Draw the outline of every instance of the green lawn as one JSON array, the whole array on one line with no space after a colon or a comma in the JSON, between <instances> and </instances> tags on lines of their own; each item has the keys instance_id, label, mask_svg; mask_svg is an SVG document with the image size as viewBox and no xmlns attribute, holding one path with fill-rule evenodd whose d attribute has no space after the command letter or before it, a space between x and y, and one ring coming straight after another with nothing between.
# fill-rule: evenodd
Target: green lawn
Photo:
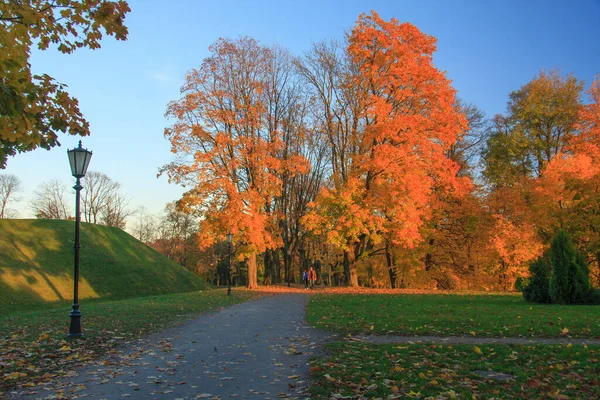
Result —
<instances>
[{"instance_id":1,"label":"green lawn","mask_svg":"<svg viewBox=\"0 0 600 400\"><path fill-rule=\"evenodd\" d=\"M361 343L329 343L326 356L313 359L311 370L313 380L312 395L316 398L377 398L387 399L414 398L444 399L533 398L563 399L572 398L600 398L600 345L467 345L421 344L372 345ZM600 338L600 306L586 306L534 305L525 302L520 295L462 295L458 294L404 295L322 295L311 296L307 312L307 319L313 326L341 333L356 334L466 336L489 337L575 337Z\"/></svg>"},{"instance_id":2,"label":"green lawn","mask_svg":"<svg viewBox=\"0 0 600 400\"><path fill-rule=\"evenodd\" d=\"M228 297L225 290L211 290L155 296L113 301L81 302L83 340L68 341L66 337L69 324L69 307L17 313L0 317L0 392L18 386L28 386L33 387L40 383L49 381L63 374L76 364L95 359L144 334L157 331L184 322L194 315L244 301L256 297L259 293L237 289Z\"/></svg>"},{"instance_id":3,"label":"green lawn","mask_svg":"<svg viewBox=\"0 0 600 400\"><path fill-rule=\"evenodd\" d=\"M585 399L600 398L600 346L564 346L462 345L367 345L359 343L334 343L327 346L328 357L313 360L311 370L313 379L312 394L313 398L375 398L390 399L419 398L442 399L502 399L506 398L525 399L563 399L576 398Z\"/></svg>"},{"instance_id":4,"label":"green lawn","mask_svg":"<svg viewBox=\"0 0 600 400\"><path fill-rule=\"evenodd\" d=\"M600 338L600 306L537 305L525 302L520 295L461 295L457 294L431 295L356 295L323 294L312 296L307 311L307 319L313 326L337 332L353 334L440 335L461 335L485 337L556 337L567 336L571 337Z\"/></svg>"}]
</instances>

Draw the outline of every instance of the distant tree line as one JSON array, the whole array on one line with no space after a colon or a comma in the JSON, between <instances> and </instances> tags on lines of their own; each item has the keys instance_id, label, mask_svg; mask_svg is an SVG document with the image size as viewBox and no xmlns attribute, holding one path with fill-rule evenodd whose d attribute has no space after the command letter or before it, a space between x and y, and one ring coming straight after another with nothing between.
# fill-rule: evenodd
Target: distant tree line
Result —
<instances>
[{"instance_id":1,"label":"distant tree line","mask_svg":"<svg viewBox=\"0 0 600 400\"><path fill-rule=\"evenodd\" d=\"M81 195L81 215L82 221L125 229L127 218L135 213L129 207L130 199L122 193L121 185L102 172L90 171L82 180L83 189ZM33 198L29 200L28 205L36 218L47 219L67 220L74 219L73 197L68 192L69 187L58 179L42 183L34 192ZM22 188L21 182L16 175L0 174L0 218L17 218L18 212L9 205L22 199L18 195Z\"/></svg>"},{"instance_id":2,"label":"distant tree line","mask_svg":"<svg viewBox=\"0 0 600 400\"><path fill-rule=\"evenodd\" d=\"M595 285L600 278L600 105L600 82L596 80L586 94L583 82L573 76L545 70L509 95L506 114L488 118L477 107L459 99L446 76L433 66L435 39L410 24L384 20L374 13L360 16L345 42L320 42L298 57L279 46L264 46L252 38L220 39L210 47L211 55L187 74L181 98L168 104L167 115L174 123L164 131L177 158L161 170L172 182L188 187L176 209L197 219L197 243L207 254L223 248L227 232L234 234L235 262L244 264L247 284L299 282L302 270L314 264L322 284L382 287L512 289L517 278L529 276L529 263L543 254L558 231L567 230L584 256ZM217 265L207 257L205 269Z\"/></svg>"}]
</instances>

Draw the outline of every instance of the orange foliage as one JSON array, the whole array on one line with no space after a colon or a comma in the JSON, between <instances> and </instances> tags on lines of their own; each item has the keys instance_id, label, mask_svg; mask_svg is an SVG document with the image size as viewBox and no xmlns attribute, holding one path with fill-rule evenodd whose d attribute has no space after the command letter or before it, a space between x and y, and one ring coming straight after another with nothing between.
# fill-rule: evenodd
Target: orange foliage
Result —
<instances>
[{"instance_id":1,"label":"orange foliage","mask_svg":"<svg viewBox=\"0 0 600 400\"><path fill-rule=\"evenodd\" d=\"M183 98L170 103L166 115L177 120L172 127L165 129L165 136L170 140L172 152L178 156L176 161L163 168L172 182L185 184L191 187L179 202L179 206L187 212L193 212L201 218L200 245L206 248L229 232L235 234L234 242L244 244L238 248L238 256L243 259L253 257L257 253L280 245L274 216L269 212L268 204L281 190L280 176L284 171L292 175L309 170L308 162L301 157L292 155L285 160L278 156L284 145L281 130L273 128L269 123L267 95L272 88L272 67L275 55L271 49L261 46L254 39L243 38L233 41L222 38L209 48L212 55L203 61L200 67L188 73L182 90Z\"/></svg>"},{"instance_id":2,"label":"orange foliage","mask_svg":"<svg viewBox=\"0 0 600 400\"><path fill-rule=\"evenodd\" d=\"M374 11L369 15L361 15L349 38L348 54L359 71L350 81L356 88L355 102L364 102L358 117L359 122L347 141L353 145L345 158L352 161L346 176L339 173L333 177L334 187L323 189L312 210L305 220L306 225L316 233L326 233L329 242L348 252L358 242L367 238L376 243L387 237L395 244L411 247L422 240L419 229L430 216L435 191L446 191L461 195L470 189L470 180L456 176L459 166L446 156L446 151L466 127L466 118L454 109L455 92L445 75L434 67L432 55L436 48L434 38L421 32L411 24L383 20Z\"/></svg>"}]
</instances>

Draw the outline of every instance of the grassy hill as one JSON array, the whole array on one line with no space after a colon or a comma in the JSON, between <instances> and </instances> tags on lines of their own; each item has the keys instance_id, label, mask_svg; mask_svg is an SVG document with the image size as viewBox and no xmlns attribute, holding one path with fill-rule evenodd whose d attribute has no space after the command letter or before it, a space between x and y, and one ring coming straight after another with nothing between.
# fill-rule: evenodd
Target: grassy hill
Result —
<instances>
[{"instance_id":1,"label":"grassy hill","mask_svg":"<svg viewBox=\"0 0 600 400\"><path fill-rule=\"evenodd\" d=\"M0 315L21 309L31 309L54 305L58 302L71 303L73 295L73 265L74 221L34 220L0 220ZM80 302L96 299L114 299L199 290L207 288L207 284L198 277L121 230L104 226L82 223L80 235L80 271L79 292Z\"/></svg>"}]
</instances>

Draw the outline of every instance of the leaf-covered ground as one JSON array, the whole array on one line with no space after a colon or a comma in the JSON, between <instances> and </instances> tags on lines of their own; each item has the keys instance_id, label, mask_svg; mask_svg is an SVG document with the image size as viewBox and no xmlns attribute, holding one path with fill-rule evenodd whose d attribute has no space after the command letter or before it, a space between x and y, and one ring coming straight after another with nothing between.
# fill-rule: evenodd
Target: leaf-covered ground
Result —
<instances>
[{"instance_id":1,"label":"leaf-covered ground","mask_svg":"<svg viewBox=\"0 0 600 400\"><path fill-rule=\"evenodd\" d=\"M71 341L67 339L69 320L69 310L63 309L42 310L0 317L0 393L19 387L38 388L51 383L56 378L70 376L74 368L119 350L142 336L188 320L191 316L241 302L259 296L261 293L236 289L229 298L224 290L215 290L138 298L118 301L97 302L81 305L83 339Z\"/></svg>"},{"instance_id":2,"label":"leaf-covered ground","mask_svg":"<svg viewBox=\"0 0 600 400\"><path fill-rule=\"evenodd\" d=\"M307 311L307 320L315 327L341 333L360 334L374 334L459 336L461 335L483 337L567 337L600 338L600 306L537 305L525 302L520 295L441 294L319 294L311 297Z\"/></svg>"},{"instance_id":3,"label":"leaf-covered ground","mask_svg":"<svg viewBox=\"0 0 600 400\"><path fill-rule=\"evenodd\" d=\"M503 398L528 399L561 399L578 398L585 399L600 398L600 346L496 345L438 345L434 344L386 345L369 345L361 343L333 343L326 346L329 356L313 360L311 368L313 379L312 395L316 398L376 398L389 399L412 398L447 399L498 399Z\"/></svg>"}]
</instances>

